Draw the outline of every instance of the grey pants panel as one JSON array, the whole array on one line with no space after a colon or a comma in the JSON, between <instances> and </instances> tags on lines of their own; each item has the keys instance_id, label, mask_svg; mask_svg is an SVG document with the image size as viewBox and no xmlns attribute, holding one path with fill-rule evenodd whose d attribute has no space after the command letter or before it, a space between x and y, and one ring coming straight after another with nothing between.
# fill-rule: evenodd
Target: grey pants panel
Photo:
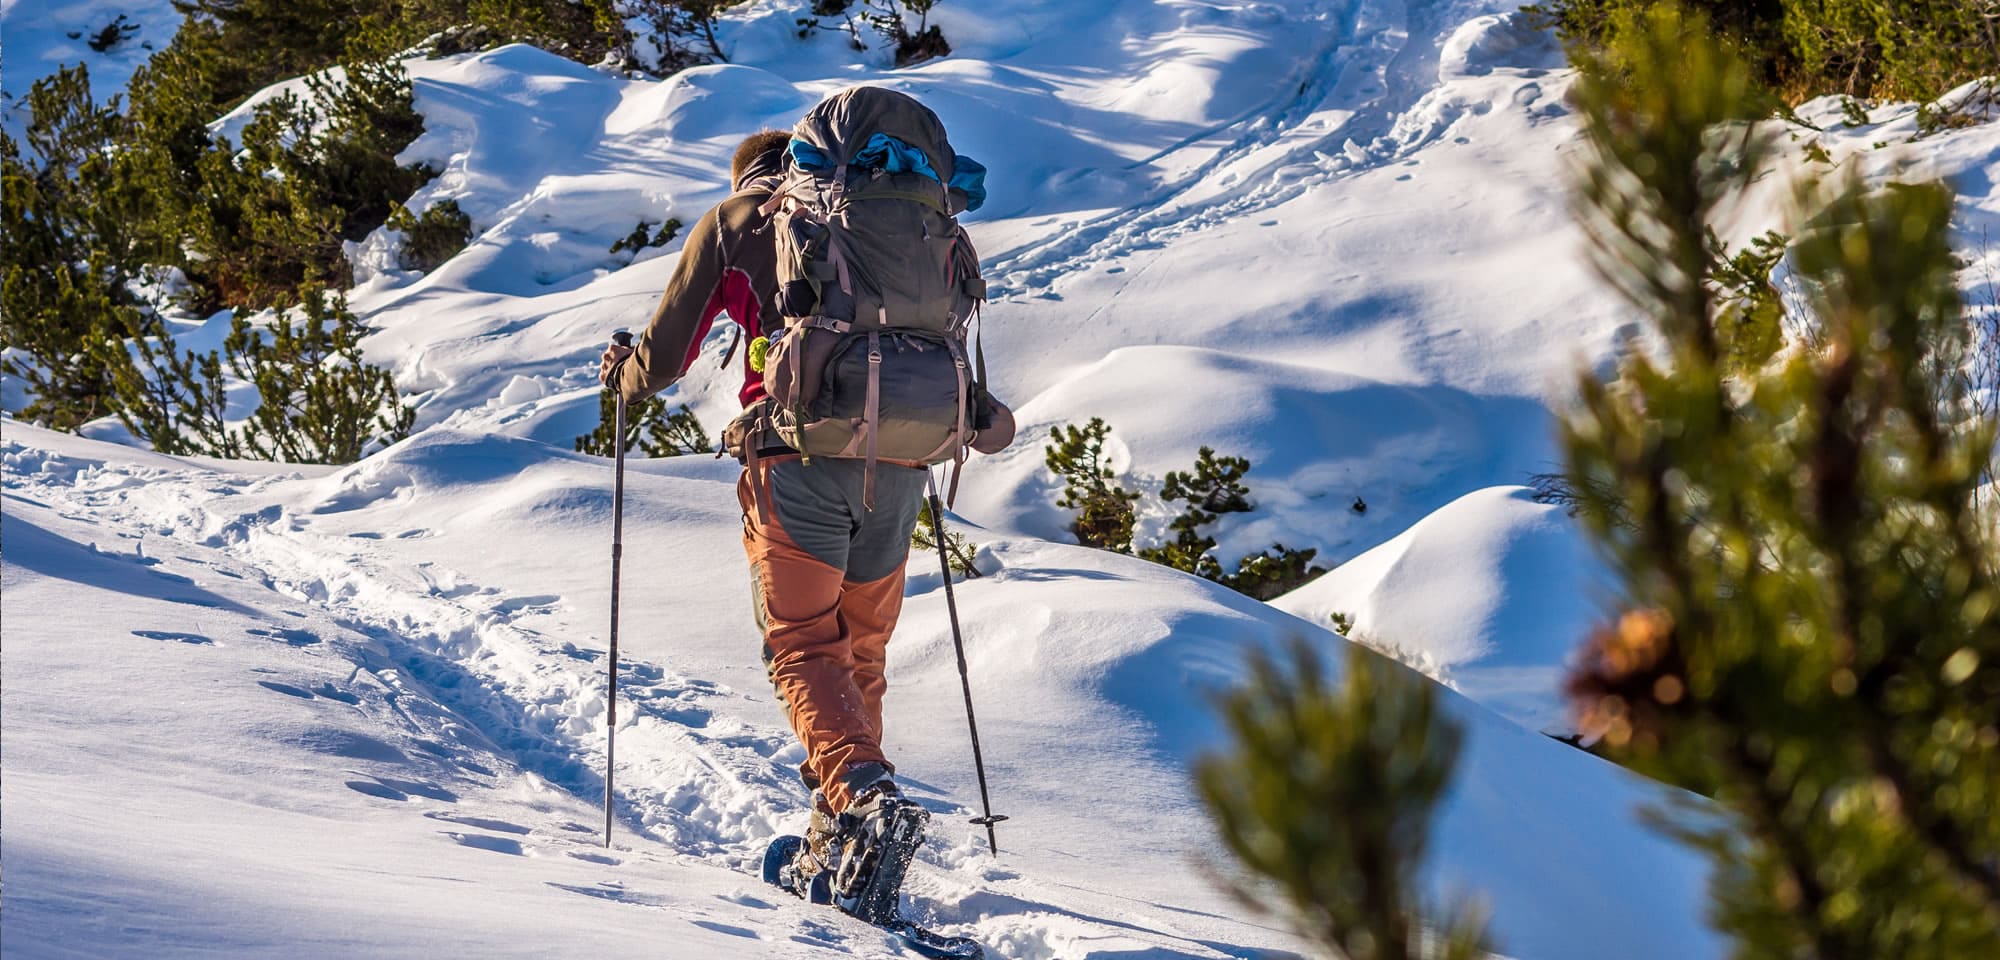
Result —
<instances>
[{"instance_id":1,"label":"grey pants panel","mask_svg":"<svg viewBox=\"0 0 2000 960\"><path fill-rule=\"evenodd\" d=\"M922 469L878 462L872 512L863 504L865 461L815 456L810 462L787 458L769 467L771 508L791 540L819 560L843 572L846 582L869 583L894 572L908 556L912 532L922 505L928 473Z\"/></svg>"}]
</instances>

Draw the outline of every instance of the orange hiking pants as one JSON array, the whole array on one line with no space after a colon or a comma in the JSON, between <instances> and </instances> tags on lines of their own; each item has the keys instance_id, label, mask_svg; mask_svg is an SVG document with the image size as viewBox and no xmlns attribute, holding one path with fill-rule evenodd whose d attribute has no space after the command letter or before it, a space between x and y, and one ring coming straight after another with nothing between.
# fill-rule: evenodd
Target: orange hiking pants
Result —
<instances>
[{"instance_id":1,"label":"orange hiking pants","mask_svg":"<svg viewBox=\"0 0 2000 960\"><path fill-rule=\"evenodd\" d=\"M753 610L764 639L763 656L771 680L807 755L800 774L808 786L820 790L834 813L846 809L856 791L894 769L881 749L886 647L902 606L905 564L928 472L917 468L878 463L872 512L862 502L864 463L820 456L807 463L791 455L762 458L738 480L738 494L744 517L744 546L752 571ZM759 520L754 485L763 485L768 515Z\"/></svg>"}]
</instances>

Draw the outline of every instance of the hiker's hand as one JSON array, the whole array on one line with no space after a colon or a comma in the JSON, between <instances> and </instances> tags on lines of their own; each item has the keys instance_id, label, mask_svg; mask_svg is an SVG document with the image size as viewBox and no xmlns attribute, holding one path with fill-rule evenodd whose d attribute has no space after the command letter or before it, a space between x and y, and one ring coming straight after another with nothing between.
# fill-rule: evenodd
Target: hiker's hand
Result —
<instances>
[{"instance_id":1,"label":"hiker's hand","mask_svg":"<svg viewBox=\"0 0 2000 960\"><path fill-rule=\"evenodd\" d=\"M632 354L634 348L612 344L607 346L601 358L600 367L600 383L610 387L610 379L612 372L619 362Z\"/></svg>"}]
</instances>

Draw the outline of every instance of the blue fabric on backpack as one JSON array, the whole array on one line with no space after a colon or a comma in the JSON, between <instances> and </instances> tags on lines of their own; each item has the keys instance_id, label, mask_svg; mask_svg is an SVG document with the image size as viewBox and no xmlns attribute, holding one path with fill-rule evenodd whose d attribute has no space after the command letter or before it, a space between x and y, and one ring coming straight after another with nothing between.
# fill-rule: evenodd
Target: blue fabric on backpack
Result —
<instances>
[{"instance_id":1,"label":"blue fabric on backpack","mask_svg":"<svg viewBox=\"0 0 2000 960\"><path fill-rule=\"evenodd\" d=\"M960 154L955 156L955 171L948 187L961 191L967 198L966 212L976 211L983 205L987 197L984 181L987 171L983 164L964 155Z\"/></svg>"},{"instance_id":2,"label":"blue fabric on backpack","mask_svg":"<svg viewBox=\"0 0 2000 960\"><path fill-rule=\"evenodd\" d=\"M937 181L943 181L922 151L892 136L877 132L855 156L853 162L864 167L878 167L890 173L917 172ZM955 172L948 186L965 194L968 212L976 210L985 202L987 192L983 184L987 168L963 154L954 157ZM795 167L815 171L831 169L836 165L821 150L806 141L795 138L789 142L788 149Z\"/></svg>"}]
</instances>

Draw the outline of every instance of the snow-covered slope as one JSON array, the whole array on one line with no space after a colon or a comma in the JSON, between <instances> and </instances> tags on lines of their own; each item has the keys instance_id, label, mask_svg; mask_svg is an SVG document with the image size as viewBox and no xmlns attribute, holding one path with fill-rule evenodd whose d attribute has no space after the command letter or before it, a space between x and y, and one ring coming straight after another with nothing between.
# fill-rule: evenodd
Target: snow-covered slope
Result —
<instances>
[{"instance_id":1,"label":"snow-covered slope","mask_svg":"<svg viewBox=\"0 0 2000 960\"><path fill-rule=\"evenodd\" d=\"M1324 626L1336 612L1352 618L1352 638L1405 659L1474 699L1535 730L1566 731L1569 727L1559 688L1569 654L1600 619L1612 587L1573 523L1560 507L1535 503L1526 487L1495 487L1474 491L1421 520L1404 533L1273 602L1274 606Z\"/></svg>"},{"instance_id":2,"label":"snow-covered slope","mask_svg":"<svg viewBox=\"0 0 2000 960\"><path fill-rule=\"evenodd\" d=\"M1269 917L1244 913L1208 872L1222 863L1187 784L1186 762L1216 736L1204 692L1235 679L1244 653L1301 634L1332 651L1331 610L1451 683L1469 744L1424 877L1432 890L1483 894L1505 954L1524 958L1717 957L1722 948L1702 926L1701 866L1637 820L1661 790L1531 731L1560 717L1553 682L1568 647L1597 614L1598 572L1565 517L1508 486L1554 462L1550 414L1579 365L1604 365L1629 321L1587 276L1564 179L1577 145L1559 53L1503 0L989 1L937 7L954 55L904 71L793 27L804 0L756 0L726 17L721 38L733 61L654 82L609 74L522 46L408 65L428 131L406 154L443 170L409 205L456 198L478 231L467 251L427 276L393 269L396 238L383 232L352 248L368 350L420 404L416 437L342 469L181 461L3 422L5 895L0 934L10 956L198 955L795 956L894 954L879 936L765 890L751 872L763 839L802 824L798 755L758 666L726 460L634 462L629 487L616 846L599 847L610 465L568 451L596 419L595 357L612 329L644 323L678 252L606 253L638 220L691 219L722 196L728 155L745 132L789 124L822 95L858 81L898 86L937 108L959 149L989 164L993 201L968 221L995 291L984 329L998 390L1021 411L1023 441L969 467L959 502L989 573L960 592L1003 849L991 859L962 820L976 795L937 575L917 574L890 662L889 749L939 824L908 889L915 913L1014 958L1282 956L1304 948ZM1349 565L1270 607L1156 566L1067 545L1038 442L1051 426L1094 416L1111 422L1114 462L1143 490L1208 446L1250 458L1253 512L1222 528L1224 559L1280 541ZM1802 109L1836 158L1874 176L1951 175L1966 195L1959 244L1980 263L1999 265L1977 238L2000 220L1994 124L1905 144L1914 123L1885 106L1872 126L1848 130L1825 103ZM721 330L672 397L719 426L736 406ZM10 93L21 84L23 1L5 7ZM1784 219L1766 196L1729 233L1738 242Z\"/></svg>"},{"instance_id":3,"label":"snow-covered slope","mask_svg":"<svg viewBox=\"0 0 2000 960\"><path fill-rule=\"evenodd\" d=\"M520 439L435 428L352 469L257 477L10 424L4 444L8 770L6 940L25 957L171 950L256 957L295 941L303 951L409 956L447 948L487 956L815 955L828 946L879 950L869 935L761 888L752 871L765 839L799 825L806 798L791 769L800 758L756 663L727 469L704 459L639 462L629 476L617 843L599 847L607 471L601 461ZM1270 607L1139 561L1073 546L975 533L988 574L959 589L996 808L1007 815L1000 858L987 857L966 805L976 796L938 575L916 575L892 657L887 746L939 823L907 891L919 915L1014 957L1078 957L1124 952L1209 958L1298 949L1267 920L1242 916L1210 878L1222 863L1192 798L1184 764L1216 739L1205 695L1238 678L1244 652L1302 634L1332 649L1341 641ZM1458 784L1440 820L1431 886L1482 893L1509 956L1587 958L1635 937L1662 959L1710 949L1697 924L1697 863L1632 819L1636 804L1665 799L1661 789L1451 696L1469 736Z\"/></svg>"}]
</instances>

